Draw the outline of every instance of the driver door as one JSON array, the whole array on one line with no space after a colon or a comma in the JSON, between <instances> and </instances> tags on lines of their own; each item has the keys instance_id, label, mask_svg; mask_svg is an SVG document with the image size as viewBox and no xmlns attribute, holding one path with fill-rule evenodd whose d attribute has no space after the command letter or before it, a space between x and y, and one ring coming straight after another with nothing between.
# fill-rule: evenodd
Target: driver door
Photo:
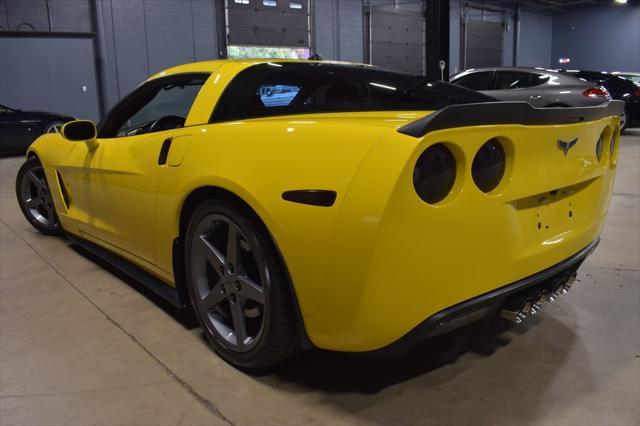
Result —
<instances>
[{"instance_id":1,"label":"driver door","mask_svg":"<svg viewBox=\"0 0 640 426\"><path fill-rule=\"evenodd\" d=\"M80 143L75 146L70 155L69 167L64 171L71 194L71 208L82 236L108 248L117 251L143 266L155 264L156 196L158 189L158 174L163 166L173 139L190 134L190 128L182 128L195 98L207 76L179 75L160 79L143 85L113 109L101 125L98 134L97 147L92 152L86 144Z\"/></svg>"}]
</instances>

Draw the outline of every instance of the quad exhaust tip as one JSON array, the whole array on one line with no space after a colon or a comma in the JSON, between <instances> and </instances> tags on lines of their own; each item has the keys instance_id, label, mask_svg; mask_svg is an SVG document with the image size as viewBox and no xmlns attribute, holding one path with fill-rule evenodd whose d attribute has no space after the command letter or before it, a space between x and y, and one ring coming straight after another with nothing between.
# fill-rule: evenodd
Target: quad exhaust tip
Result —
<instances>
[{"instance_id":1,"label":"quad exhaust tip","mask_svg":"<svg viewBox=\"0 0 640 426\"><path fill-rule=\"evenodd\" d=\"M558 279L559 282L554 286L546 287L541 290L535 290L512 296L506 300L498 315L503 318L518 325L528 317L536 314L546 305L555 301L560 295L568 293L572 286L576 281L576 272Z\"/></svg>"}]
</instances>

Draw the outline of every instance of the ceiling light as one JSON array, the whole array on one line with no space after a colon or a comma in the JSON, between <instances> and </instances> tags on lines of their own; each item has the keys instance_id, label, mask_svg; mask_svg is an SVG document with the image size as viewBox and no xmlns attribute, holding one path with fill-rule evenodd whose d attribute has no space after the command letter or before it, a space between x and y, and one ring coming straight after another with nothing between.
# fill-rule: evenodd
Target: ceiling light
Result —
<instances>
[{"instance_id":1,"label":"ceiling light","mask_svg":"<svg viewBox=\"0 0 640 426\"><path fill-rule=\"evenodd\" d=\"M627 0L614 0L615 3L622 4L626 4L627 2Z\"/></svg>"}]
</instances>

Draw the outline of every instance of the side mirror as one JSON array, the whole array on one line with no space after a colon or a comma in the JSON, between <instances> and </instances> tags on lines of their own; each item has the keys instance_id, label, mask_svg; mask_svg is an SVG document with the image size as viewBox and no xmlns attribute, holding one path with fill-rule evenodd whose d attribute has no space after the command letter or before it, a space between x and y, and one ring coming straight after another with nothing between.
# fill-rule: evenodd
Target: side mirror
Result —
<instances>
[{"instance_id":1,"label":"side mirror","mask_svg":"<svg viewBox=\"0 0 640 426\"><path fill-rule=\"evenodd\" d=\"M69 141L82 142L86 142L91 152L97 147L97 132L95 124L91 121L87 120L76 120L65 123L62 127L61 132L63 137Z\"/></svg>"}]
</instances>

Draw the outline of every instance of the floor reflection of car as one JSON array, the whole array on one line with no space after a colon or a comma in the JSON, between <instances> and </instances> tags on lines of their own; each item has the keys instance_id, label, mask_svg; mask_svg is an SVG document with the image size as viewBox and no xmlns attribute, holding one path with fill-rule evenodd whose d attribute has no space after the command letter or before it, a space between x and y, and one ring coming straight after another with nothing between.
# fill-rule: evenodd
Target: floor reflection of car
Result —
<instances>
[{"instance_id":1,"label":"floor reflection of car","mask_svg":"<svg viewBox=\"0 0 640 426\"><path fill-rule=\"evenodd\" d=\"M19 109L15 109L0 105L0 154L15 153L25 151L32 142L39 136L45 133L58 132L63 124L75 118L54 113L30 111L23 111Z\"/></svg>"},{"instance_id":2,"label":"floor reflection of car","mask_svg":"<svg viewBox=\"0 0 640 426\"><path fill-rule=\"evenodd\" d=\"M628 79L621 76L606 72L599 71L577 70L563 70L562 72L605 87L610 94L612 99L621 100L625 102L625 109L621 119L621 128L623 131L628 127L634 127L640 125L640 87Z\"/></svg>"},{"instance_id":3,"label":"floor reflection of car","mask_svg":"<svg viewBox=\"0 0 640 426\"><path fill-rule=\"evenodd\" d=\"M549 70L536 68L485 68L481 69L471 69L458 74L450 78L451 83L481 92L503 101L526 101L536 107L563 107L590 106L599 104L609 100L608 93L598 85L574 77Z\"/></svg>"}]
</instances>

